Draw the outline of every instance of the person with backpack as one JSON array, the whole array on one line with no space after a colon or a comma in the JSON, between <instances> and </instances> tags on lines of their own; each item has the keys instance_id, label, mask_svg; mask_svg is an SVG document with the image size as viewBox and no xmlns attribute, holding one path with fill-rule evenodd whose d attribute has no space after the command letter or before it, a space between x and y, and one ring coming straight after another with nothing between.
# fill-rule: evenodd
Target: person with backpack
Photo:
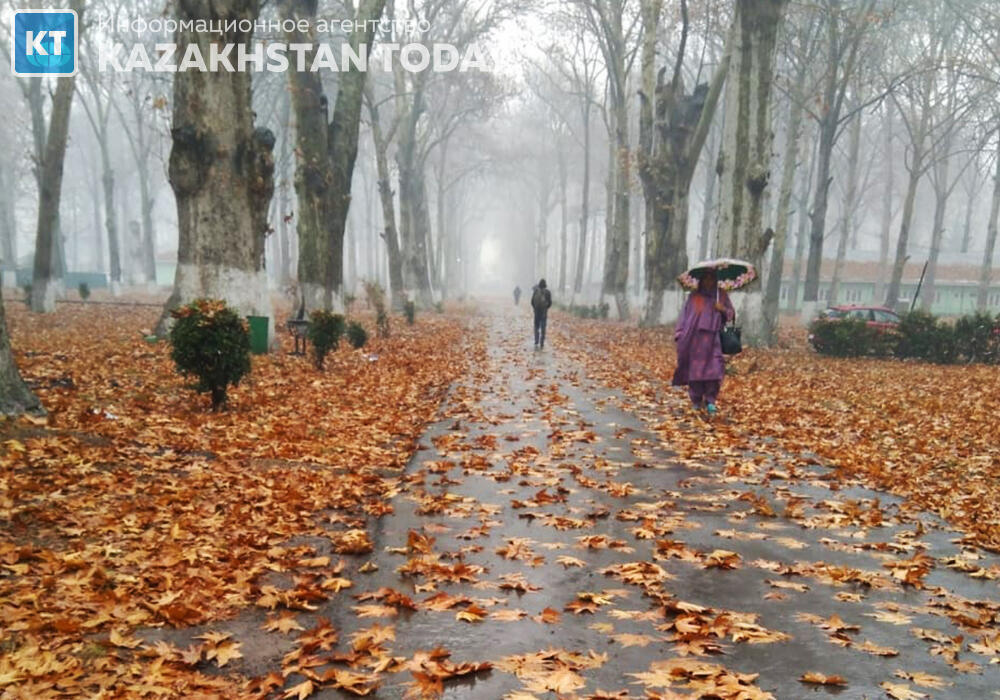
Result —
<instances>
[{"instance_id":1,"label":"person with backpack","mask_svg":"<svg viewBox=\"0 0 1000 700\"><path fill-rule=\"evenodd\" d=\"M531 305L534 312L534 331L535 349L539 350L544 348L547 320L547 313L552 304L552 298L550 290L548 290L544 277L533 289L531 301Z\"/></svg>"}]
</instances>

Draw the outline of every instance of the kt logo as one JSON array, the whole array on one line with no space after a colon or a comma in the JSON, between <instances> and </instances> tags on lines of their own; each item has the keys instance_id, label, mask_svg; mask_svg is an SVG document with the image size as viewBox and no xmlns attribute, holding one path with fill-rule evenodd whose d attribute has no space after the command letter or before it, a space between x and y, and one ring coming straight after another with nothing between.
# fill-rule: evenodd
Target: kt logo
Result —
<instances>
[{"instance_id":1,"label":"kt logo","mask_svg":"<svg viewBox=\"0 0 1000 700\"><path fill-rule=\"evenodd\" d=\"M77 12L69 10L19 10L14 13L12 45L12 62L14 74L22 77L45 76L73 76L77 71L77 53L79 44L78 21Z\"/></svg>"}]
</instances>

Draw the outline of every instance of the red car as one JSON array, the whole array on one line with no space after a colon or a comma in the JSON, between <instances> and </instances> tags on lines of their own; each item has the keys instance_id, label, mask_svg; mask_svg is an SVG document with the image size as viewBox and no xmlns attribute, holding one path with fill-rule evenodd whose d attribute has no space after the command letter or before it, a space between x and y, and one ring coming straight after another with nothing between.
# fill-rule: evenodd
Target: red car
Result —
<instances>
[{"instance_id":1,"label":"red car","mask_svg":"<svg viewBox=\"0 0 1000 700\"><path fill-rule=\"evenodd\" d=\"M868 326L883 332L895 329L900 322L900 317L894 312L886 307L878 306L850 305L840 305L825 309L818 315L818 320L827 321L835 321L839 319L856 319L865 321ZM818 339L811 333L807 339L815 349L822 350L817 344Z\"/></svg>"},{"instance_id":2,"label":"red car","mask_svg":"<svg viewBox=\"0 0 1000 700\"><path fill-rule=\"evenodd\" d=\"M897 314L888 308L880 306L848 305L840 305L826 309L820 313L819 319L832 320L843 318L859 319L866 321L869 326L886 330L899 325L900 318Z\"/></svg>"}]
</instances>

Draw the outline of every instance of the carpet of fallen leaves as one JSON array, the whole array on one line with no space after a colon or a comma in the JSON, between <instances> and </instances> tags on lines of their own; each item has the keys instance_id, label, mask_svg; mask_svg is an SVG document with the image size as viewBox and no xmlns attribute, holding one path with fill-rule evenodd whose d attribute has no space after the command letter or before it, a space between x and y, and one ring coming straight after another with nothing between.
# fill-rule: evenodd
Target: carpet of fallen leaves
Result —
<instances>
[{"instance_id":1,"label":"carpet of fallen leaves","mask_svg":"<svg viewBox=\"0 0 1000 700\"><path fill-rule=\"evenodd\" d=\"M928 697L920 688L942 688L1000 667L1000 601L964 597L936 584L946 574L993 585L1000 573L970 546L942 551L926 541L923 519L879 503L881 494L849 495L858 479L906 495L913 510L929 506L966 531L969 540L996 549L991 483L997 468L997 370L827 359L810 355L797 335L777 351L750 351L732 362L718 419L698 419L667 386L674 366L670 333L554 317L552 351L531 354L523 319L423 315L414 329L396 322L393 338L334 353L323 372L286 351L255 359L252 377L231 394L229 410L215 415L173 370L167 347L141 341L157 310L87 306L43 317L8 308L19 365L52 414L46 422L26 420L0 427L0 698L305 698L346 694L439 699L444 693L511 700L653 698L775 700L775 669L746 665L748 650L763 648L777 660L793 646L832 645L791 674L801 697L846 685L898 699ZM878 685L835 657L841 650L877 661ZM832 562L843 554L862 566Z\"/></svg>"},{"instance_id":2,"label":"carpet of fallen leaves","mask_svg":"<svg viewBox=\"0 0 1000 700\"><path fill-rule=\"evenodd\" d=\"M875 359L837 359L817 355L805 346L803 330L785 329L779 349L751 349L727 361L727 375L720 398L721 416L692 437L675 431L667 437L686 456L738 455L742 450L762 449L761 439L776 444L805 463L815 458L871 485L905 497L912 508L931 510L967 533L969 542L1000 552L1000 368L991 365L949 366ZM589 354L602 360L589 366L604 382L652 401L669 385L677 361L671 329L639 329L625 325L564 320L572 336L597 351Z\"/></svg>"},{"instance_id":3,"label":"carpet of fallen leaves","mask_svg":"<svg viewBox=\"0 0 1000 700\"><path fill-rule=\"evenodd\" d=\"M260 600L263 574L329 565L303 537L323 537L337 555L372 551L366 524L390 509L399 474L451 384L481 349L456 320L428 314L412 329L397 319L391 338L374 340L362 351L343 347L327 359L325 371L317 372L308 358L290 356L291 340L284 336L281 352L254 358L252 375L230 394L228 412L211 413L206 396L198 395L175 373L166 344L146 344L140 331L154 324L159 309L121 306L62 306L52 316L29 315L18 303L7 304L17 363L49 412L49 420L0 425L0 690L2 698L89 697L238 697L236 681L191 670L203 659L220 668L240 655L239 644L223 635L207 635L180 658L171 651L141 646L136 629L162 626L184 627L232 616ZM304 608L338 583L333 579L313 588L285 594L285 607Z\"/></svg>"}]
</instances>

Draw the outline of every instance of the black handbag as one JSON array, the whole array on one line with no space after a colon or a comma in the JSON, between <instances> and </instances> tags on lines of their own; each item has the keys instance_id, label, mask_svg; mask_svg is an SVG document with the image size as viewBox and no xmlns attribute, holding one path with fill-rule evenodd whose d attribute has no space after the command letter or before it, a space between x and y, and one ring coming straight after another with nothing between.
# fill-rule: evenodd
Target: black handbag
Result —
<instances>
[{"instance_id":1,"label":"black handbag","mask_svg":"<svg viewBox=\"0 0 1000 700\"><path fill-rule=\"evenodd\" d=\"M720 331L720 338L722 351L724 355L735 355L742 352L741 332L741 328L730 323Z\"/></svg>"}]
</instances>

